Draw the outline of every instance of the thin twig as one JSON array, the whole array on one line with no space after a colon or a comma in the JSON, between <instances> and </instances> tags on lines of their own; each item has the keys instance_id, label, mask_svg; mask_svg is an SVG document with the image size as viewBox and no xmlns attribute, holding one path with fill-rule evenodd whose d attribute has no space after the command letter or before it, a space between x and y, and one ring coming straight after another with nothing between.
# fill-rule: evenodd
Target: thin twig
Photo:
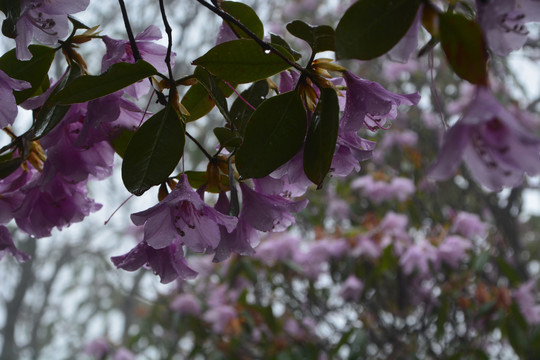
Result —
<instances>
[{"instance_id":1,"label":"thin twig","mask_svg":"<svg viewBox=\"0 0 540 360\"><path fill-rule=\"evenodd\" d=\"M129 20L127 12L125 5L124 0L119 0L119 4L121 9L122 14L124 23L128 36L133 55L135 60L140 60L143 58L142 57L137 46L135 39Z\"/></svg>"},{"instance_id":2,"label":"thin twig","mask_svg":"<svg viewBox=\"0 0 540 360\"><path fill-rule=\"evenodd\" d=\"M169 75L169 80L172 86L174 86L174 80L171 63L172 41L172 29L169 24L166 13L163 0L159 0L161 14L167 35L168 39L167 54L166 52L165 62L167 66Z\"/></svg>"},{"instance_id":3,"label":"thin twig","mask_svg":"<svg viewBox=\"0 0 540 360\"><path fill-rule=\"evenodd\" d=\"M185 133L188 138L190 138L204 154L208 159L208 160L212 161L213 159L213 158L195 138L190 134L186 131Z\"/></svg>"}]
</instances>

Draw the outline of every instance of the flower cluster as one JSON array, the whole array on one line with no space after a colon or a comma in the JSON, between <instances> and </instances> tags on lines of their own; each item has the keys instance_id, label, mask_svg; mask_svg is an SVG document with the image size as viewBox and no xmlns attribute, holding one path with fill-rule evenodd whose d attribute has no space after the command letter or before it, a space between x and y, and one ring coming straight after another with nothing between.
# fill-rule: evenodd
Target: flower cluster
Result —
<instances>
[{"instance_id":1,"label":"flower cluster","mask_svg":"<svg viewBox=\"0 0 540 360\"><path fill-rule=\"evenodd\" d=\"M110 143L125 130L135 131L145 119L143 111L125 96L128 90L121 90L85 103L71 105L57 125L38 140L24 143L18 153L25 160L22 165L8 176L0 180L0 224L6 224L13 219L21 230L34 237L49 237L54 228L61 229L82 220L91 213L100 209L101 205L88 197L87 184L89 180L103 180L112 174L115 149ZM0 71L0 90L6 93L2 98L4 106L0 118L0 126L11 134L7 126L12 124L17 114L17 107L13 93L14 90L22 90L30 86L25 82L12 79ZM54 14L50 2L22 1L24 13L19 22L23 21L25 16L31 18L35 26L35 16L44 16ZM28 99L20 105L26 109L38 111L67 75L67 71L62 77L41 95ZM14 248L9 231L2 225L3 251L11 252L18 260L28 259ZM110 46L104 58L109 65L123 59L111 55L110 51L119 56L119 49ZM71 13L76 9L83 10L89 1L82 1L67 5L66 12ZM159 44L146 45L150 53L152 49L164 49ZM60 26L62 22L48 22ZM152 40L157 37L154 30ZM142 34L139 38L146 39Z\"/></svg>"}]
</instances>

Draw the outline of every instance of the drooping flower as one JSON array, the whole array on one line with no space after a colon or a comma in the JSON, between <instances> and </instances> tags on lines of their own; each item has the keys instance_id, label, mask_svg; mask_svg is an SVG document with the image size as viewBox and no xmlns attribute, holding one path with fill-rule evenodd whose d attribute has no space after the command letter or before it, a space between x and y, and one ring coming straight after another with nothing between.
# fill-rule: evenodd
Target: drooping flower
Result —
<instances>
[{"instance_id":1,"label":"drooping flower","mask_svg":"<svg viewBox=\"0 0 540 360\"><path fill-rule=\"evenodd\" d=\"M185 258L183 247L176 241L160 249L156 249L150 246L143 240L127 253L120 256L111 257L111 260L117 268L121 268L128 271L135 271L143 266L147 266L156 274L160 277L160 281L164 284L169 283L175 280L179 277L182 279L187 279L194 278L198 273L189 267Z\"/></svg>"},{"instance_id":2,"label":"drooping flower","mask_svg":"<svg viewBox=\"0 0 540 360\"><path fill-rule=\"evenodd\" d=\"M233 253L241 255L253 255L256 251L252 248L259 243L259 235L256 229L251 226L246 220L246 210L242 208L238 217L238 223L235 229L230 234L224 226L220 226L221 239L215 251L214 262L220 262L228 258ZM225 193L221 192L215 205L215 209L224 214L229 210L229 201Z\"/></svg>"},{"instance_id":3,"label":"drooping flower","mask_svg":"<svg viewBox=\"0 0 540 360\"><path fill-rule=\"evenodd\" d=\"M331 172L333 175L343 177L348 175L353 171L359 172L360 168L360 163L371 158L376 144L375 142L364 139L358 135L356 131L342 131L341 125L336 142L336 147L331 165Z\"/></svg>"},{"instance_id":4,"label":"drooping flower","mask_svg":"<svg viewBox=\"0 0 540 360\"><path fill-rule=\"evenodd\" d=\"M25 81L10 78L6 73L0 70L0 129L4 128L9 125L12 125L17 115L18 111L16 101L13 92L15 90L20 91L31 87L31 84Z\"/></svg>"},{"instance_id":5,"label":"drooping flower","mask_svg":"<svg viewBox=\"0 0 540 360\"><path fill-rule=\"evenodd\" d=\"M519 120L499 103L495 99L487 88L479 87L474 99L460 120L448 131L436 162L430 170L428 176L436 180L443 180L452 176L463 159L468 167L473 178L479 183L494 191L500 190L504 187L511 187L520 184L525 173L532 175L540 174L540 140L520 125Z\"/></svg>"},{"instance_id":6,"label":"drooping flower","mask_svg":"<svg viewBox=\"0 0 540 360\"><path fill-rule=\"evenodd\" d=\"M295 223L295 219L292 213L300 211L306 207L308 200L292 201L286 199L280 196L274 195L268 195L257 192L244 183L240 183L242 195L242 210L245 214L245 221L254 228L261 231L268 232L282 231L286 229L291 225Z\"/></svg>"},{"instance_id":7,"label":"drooping flower","mask_svg":"<svg viewBox=\"0 0 540 360\"><path fill-rule=\"evenodd\" d=\"M506 56L512 51L520 49L525 44L529 32L525 25L527 22L540 21L540 4L534 0L511 0L507 1L489 0L476 0L478 22L482 28L489 48L497 55L502 56Z\"/></svg>"},{"instance_id":8,"label":"drooping flower","mask_svg":"<svg viewBox=\"0 0 540 360\"><path fill-rule=\"evenodd\" d=\"M102 140L90 143L86 146L78 146L77 142L84 125L86 110L86 106L72 106L64 118L65 119L49 133L41 139L40 143L47 150L47 162L51 168L50 174L60 175L67 181L76 183L87 180L90 174L97 179L104 179L111 175L113 166L114 156L114 150L108 141Z\"/></svg>"},{"instance_id":9,"label":"drooping flower","mask_svg":"<svg viewBox=\"0 0 540 360\"><path fill-rule=\"evenodd\" d=\"M16 24L16 55L19 60L28 60L33 56L27 48L33 38L42 44L53 45L59 40L67 36L69 32L69 23L67 15L79 12L86 9L90 0L20 0L20 16Z\"/></svg>"},{"instance_id":10,"label":"drooping flower","mask_svg":"<svg viewBox=\"0 0 540 360\"><path fill-rule=\"evenodd\" d=\"M14 211L19 207L25 198L25 195L19 190L31 180L33 176L37 176L37 171L32 167L28 167L25 169L21 166L11 174L5 178L0 180L0 224L6 224L12 220Z\"/></svg>"},{"instance_id":11,"label":"drooping flower","mask_svg":"<svg viewBox=\"0 0 540 360\"><path fill-rule=\"evenodd\" d=\"M346 71L343 74L347 86L345 107L341 122L344 131L356 131L360 129L363 123L369 129L374 131L385 126L386 119L395 119L397 116L397 107L402 104L405 105L416 105L420 99L420 95L417 93L402 95L395 94L386 90L378 83L363 79L350 72Z\"/></svg>"},{"instance_id":12,"label":"drooping flower","mask_svg":"<svg viewBox=\"0 0 540 360\"><path fill-rule=\"evenodd\" d=\"M235 228L238 221L237 218L225 215L204 203L200 196L190 187L187 177L184 173L175 188L168 194L166 198L156 205L144 211L132 214L131 219L135 225L144 225L144 240L150 246L156 249L161 249L167 247L175 240L196 252L211 251L215 250L220 240L220 232L219 225L223 225L228 232L232 232Z\"/></svg>"},{"instance_id":13,"label":"drooping flower","mask_svg":"<svg viewBox=\"0 0 540 360\"><path fill-rule=\"evenodd\" d=\"M13 214L19 228L31 235L37 237L43 237L50 236L53 228L61 229L70 225L73 223L82 221L85 217L101 208L101 204L96 203L87 197L87 193L86 182L73 183L67 182L59 175L54 172L50 165L46 162L42 173L34 178L20 190L24 196L23 201Z\"/></svg>"},{"instance_id":14,"label":"drooping flower","mask_svg":"<svg viewBox=\"0 0 540 360\"><path fill-rule=\"evenodd\" d=\"M24 262L30 259L29 255L17 249L12 239L10 231L4 226L0 224L0 261L6 253L11 254L19 263Z\"/></svg>"}]
</instances>

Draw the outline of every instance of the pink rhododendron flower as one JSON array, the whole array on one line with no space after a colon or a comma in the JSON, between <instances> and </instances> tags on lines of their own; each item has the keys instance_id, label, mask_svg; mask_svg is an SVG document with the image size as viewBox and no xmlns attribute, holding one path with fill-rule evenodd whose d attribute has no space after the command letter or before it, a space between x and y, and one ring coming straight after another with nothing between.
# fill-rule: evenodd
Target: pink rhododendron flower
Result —
<instances>
[{"instance_id":1,"label":"pink rhododendron flower","mask_svg":"<svg viewBox=\"0 0 540 360\"><path fill-rule=\"evenodd\" d=\"M479 215L471 213L465 212L458 212L453 222L452 227L452 231L460 234L470 239L479 236L486 236L488 229L488 225L480 219Z\"/></svg>"},{"instance_id":2,"label":"pink rhododendron flower","mask_svg":"<svg viewBox=\"0 0 540 360\"><path fill-rule=\"evenodd\" d=\"M16 209L13 215L19 228L31 235L37 237L43 237L50 236L53 228L61 229L82 220L91 213L100 209L101 205L96 203L87 197L87 193L86 182L73 183L67 182L59 175L54 173L50 165L46 161L43 171L40 175L35 177L27 184L20 189L25 196L20 206Z\"/></svg>"},{"instance_id":3,"label":"pink rhododendron flower","mask_svg":"<svg viewBox=\"0 0 540 360\"><path fill-rule=\"evenodd\" d=\"M167 49L163 46L153 42L162 38L161 31L155 25L151 25L136 36L135 40L140 53L143 60L147 61L152 65L160 72L167 73L167 66L164 60L166 55ZM107 51L102 60L102 72L106 71L109 67L115 63L122 62L127 62L134 63L135 61L131 47L128 40L119 40L113 39L104 35L103 40L106 45ZM141 96L147 93L150 88L150 83L147 81L141 81L124 89L126 93L138 99ZM171 53L171 65L173 65L175 53Z\"/></svg>"},{"instance_id":4,"label":"pink rhododendron flower","mask_svg":"<svg viewBox=\"0 0 540 360\"><path fill-rule=\"evenodd\" d=\"M536 286L536 279L532 279L527 282L523 284L516 290L512 294L512 296L516 301L527 323L534 326L540 324L540 304L537 300L537 294L533 293L534 289Z\"/></svg>"},{"instance_id":5,"label":"pink rhododendron flower","mask_svg":"<svg viewBox=\"0 0 540 360\"><path fill-rule=\"evenodd\" d=\"M25 198L24 194L19 190L30 181L37 172L33 167L28 167L26 171L23 167L20 167L5 178L0 180L0 224L6 224L12 220L14 211L19 207Z\"/></svg>"},{"instance_id":6,"label":"pink rhododendron flower","mask_svg":"<svg viewBox=\"0 0 540 360\"><path fill-rule=\"evenodd\" d=\"M255 257L259 259L267 265L271 266L277 262L292 259L294 255L298 250L300 245L300 239L288 232L284 232L282 233L273 233L266 237L256 249Z\"/></svg>"},{"instance_id":7,"label":"pink rhododendron flower","mask_svg":"<svg viewBox=\"0 0 540 360\"><path fill-rule=\"evenodd\" d=\"M208 250L212 251L218 246L220 239L220 232L219 225L223 225L228 232L232 232L235 228L238 221L237 218L225 215L204 203L200 196L190 186L186 175L182 174L175 188L167 196L163 201L144 211L132 214L131 219L135 225L144 225L144 239L147 244L155 249L165 248L175 241L184 244L192 251L201 252Z\"/></svg>"},{"instance_id":8,"label":"pink rhododendron flower","mask_svg":"<svg viewBox=\"0 0 540 360\"><path fill-rule=\"evenodd\" d=\"M87 344L84 348L84 353L92 357L97 360L103 359L111 351L111 347L107 339L103 338L96 338Z\"/></svg>"},{"instance_id":9,"label":"pink rhododendron flower","mask_svg":"<svg viewBox=\"0 0 540 360\"><path fill-rule=\"evenodd\" d=\"M483 30L489 48L497 55L502 56L506 56L512 51L519 49L525 44L529 32L524 23L540 20L540 4L534 0L510 0L506 1L492 0L476 0L478 22Z\"/></svg>"},{"instance_id":10,"label":"pink rhododendron flower","mask_svg":"<svg viewBox=\"0 0 540 360\"><path fill-rule=\"evenodd\" d=\"M31 84L25 81L10 78L6 73L0 70L0 129L4 128L9 125L12 125L17 115L18 111L16 101L13 92L15 90L20 91L31 87Z\"/></svg>"},{"instance_id":11,"label":"pink rhododendron flower","mask_svg":"<svg viewBox=\"0 0 540 360\"><path fill-rule=\"evenodd\" d=\"M351 302L358 302L362 294L364 287L364 285L362 281L352 274L351 273L341 287L340 294L342 298L346 301Z\"/></svg>"},{"instance_id":12,"label":"pink rhododendron flower","mask_svg":"<svg viewBox=\"0 0 540 360\"><path fill-rule=\"evenodd\" d=\"M417 93L402 95L395 94L386 90L378 83L363 79L350 72L344 71L344 77L347 87L345 109L341 121L344 131L356 131L360 129L363 123L369 129L374 131L384 126L387 119L395 119L397 115L397 107L402 104L405 105L414 105L418 103L421 96Z\"/></svg>"},{"instance_id":13,"label":"pink rhododendron flower","mask_svg":"<svg viewBox=\"0 0 540 360\"><path fill-rule=\"evenodd\" d=\"M198 316L201 312L201 305L198 299L192 294L186 293L187 294L182 294L176 297L172 302L170 306L171 309L177 312L181 315L189 315Z\"/></svg>"},{"instance_id":14,"label":"pink rhododendron flower","mask_svg":"<svg viewBox=\"0 0 540 360\"><path fill-rule=\"evenodd\" d=\"M124 347L120 347L116 352L113 358L113 360L135 360L135 355L130 351Z\"/></svg>"},{"instance_id":15,"label":"pink rhododendron flower","mask_svg":"<svg viewBox=\"0 0 540 360\"><path fill-rule=\"evenodd\" d=\"M67 36L69 32L69 23L67 15L79 12L86 9L90 0L20 0L20 16L16 24L16 55L19 60L28 60L33 56L28 49L30 42L34 39L41 43L48 45L52 45L56 44L58 40Z\"/></svg>"},{"instance_id":16,"label":"pink rhododendron flower","mask_svg":"<svg viewBox=\"0 0 540 360\"><path fill-rule=\"evenodd\" d=\"M244 183L240 183L240 187L242 194L242 211L245 217L246 222L255 229L266 232L272 231L273 232L282 231L286 229L291 225L295 223L295 219L292 213L300 211L306 207L308 200L292 201L286 199L280 196L274 195L267 195L256 191L252 189Z\"/></svg>"},{"instance_id":17,"label":"pink rhododendron flower","mask_svg":"<svg viewBox=\"0 0 540 360\"><path fill-rule=\"evenodd\" d=\"M429 176L436 180L443 180L452 176L463 159L475 180L491 190L497 191L506 186L510 187L520 184L525 173L532 175L540 174L540 140L520 125L515 116L498 103L488 89L479 87L471 104L460 120L448 131L436 162L429 172Z\"/></svg>"},{"instance_id":18,"label":"pink rhododendron flower","mask_svg":"<svg viewBox=\"0 0 540 360\"><path fill-rule=\"evenodd\" d=\"M156 275L160 276L160 281L164 284L172 282L178 278L185 279L194 278L198 273L189 267L185 258L183 248L176 240L167 246L159 249L155 249L149 245L143 240L136 246L126 254L119 256L111 257L111 260L117 268L121 268L128 271L135 271L144 266L149 267Z\"/></svg>"},{"instance_id":19,"label":"pink rhododendron flower","mask_svg":"<svg viewBox=\"0 0 540 360\"><path fill-rule=\"evenodd\" d=\"M426 240L422 239L417 243L410 245L400 257L399 263L405 275L411 275L416 269L421 276L429 275L429 265L430 262L436 262L437 258L437 249Z\"/></svg>"},{"instance_id":20,"label":"pink rhododendron flower","mask_svg":"<svg viewBox=\"0 0 540 360\"><path fill-rule=\"evenodd\" d=\"M256 229L251 226L246 220L246 211L243 206L238 217L238 223L235 229L230 234L224 226L220 226L221 239L215 251L214 262L220 262L228 258L233 252L242 255L252 255L256 252L252 247L257 245L259 241L259 235ZM221 192L214 208L225 215L229 209L229 201L225 193Z\"/></svg>"},{"instance_id":21,"label":"pink rhododendron flower","mask_svg":"<svg viewBox=\"0 0 540 360\"><path fill-rule=\"evenodd\" d=\"M232 320L237 317L237 312L232 306L228 305L221 305L216 307L211 308L203 315L203 319L211 325L214 332L218 334L223 334Z\"/></svg>"},{"instance_id":22,"label":"pink rhododendron flower","mask_svg":"<svg viewBox=\"0 0 540 360\"><path fill-rule=\"evenodd\" d=\"M466 255L466 251L472 247L471 242L459 236L453 235L447 237L438 245L437 250L437 259L442 262L453 268L457 268L461 260L465 259Z\"/></svg>"},{"instance_id":23,"label":"pink rhododendron flower","mask_svg":"<svg viewBox=\"0 0 540 360\"><path fill-rule=\"evenodd\" d=\"M375 147L375 142L364 139L359 136L356 131L342 131L341 126L340 128L336 144L336 147L332 161L330 170L333 175L345 177L353 171L358 172L360 169L360 163L371 158Z\"/></svg>"},{"instance_id":24,"label":"pink rhododendron flower","mask_svg":"<svg viewBox=\"0 0 540 360\"><path fill-rule=\"evenodd\" d=\"M393 178L390 183L383 181L375 181L371 175L367 175L355 179L351 184L351 189L360 189L363 195L372 201L377 204L387 201L395 199L401 202L405 201L410 198L416 189L414 183L411 179L399 177Z\"/></svg>"},{"instance_id":25,"label":"pink rhododendron flower","mask_svg":"<svg viewBox=\"0 0 540 360\"><path fill-rule=\"evenodd\" d=\"M230 41L239 39L238 38L238 37L231 28L225 21L223 21L218 31L218 33L216 39L215 45L217 45Z\"/></svg>"}]
</instances>

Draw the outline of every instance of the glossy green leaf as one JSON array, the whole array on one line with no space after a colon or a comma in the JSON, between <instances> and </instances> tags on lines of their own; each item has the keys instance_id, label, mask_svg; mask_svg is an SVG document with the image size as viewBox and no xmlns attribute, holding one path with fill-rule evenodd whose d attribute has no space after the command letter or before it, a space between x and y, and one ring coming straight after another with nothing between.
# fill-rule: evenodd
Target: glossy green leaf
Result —
<instances>
[{"instance_id":1,"label":"glossy green leaf","mask_svg":"<svg viewBox=\"0 0 540 360\"><path fill-rule=\"evenodd\" d=\"M227 1L223 1L221 4L221 8L238 20L259 38L263 38L264 34L264 29L263 24L256 13L252 8L245 4L239 2ZM243 38L249 38L249 36L242 30L235 25L234 24L230 24L234 32L238 35Z\"/></svg>"},{"instance_id":2,"label":"glossy green leaf","mask_svg":"<svg viewBox=\"0 0 540 360\"><path fill-rule=\"evenodd\" d=\"M340 20L336 30L336 40L335 44L337 57L343 59L355 58L361 60L369 60L382 55L392 49L407 32L414 20L420 4L421 0L359 0L348 9Z\"/></svg>"},{"instance_id":3,"label":"glossy green leaf","mask_svg":"<svg viewBox=\"0 0 540 360\"><path fill-rule=\"evenodd\" d=\"M443 13L439 15L439 24L441 45L450 64L455 73L460 77L474 84L487 84L487 61L488 57L481 29L476 22L468 19L460 14Z\"/></svg>"},{"instance_id":4,"label":"glossy green leaf","mask_svg":"<svg viewBox=\"0 0 540 360\"><path fill-rule=\"evenodd\" d=\"M265 52L254 40L244 39L240 39L220 44L211 49L203 56L193 61L193 64L202 66L221 79L233 83L248 83L264 79L287 69L291 66L278 56L268 51ZM290 60L293 61L293 57L285 50L277 46L276 47L279 51Z\"/></svg>"},{"instance_id":5,"label":"glossy green leaf","mask_svg":"<svg viewBox=\"0 0 540 360\"><path fill-rule=\"evenodd\" d=\"M319 101L313 114L307 135L305 144L303 162L304 169L306 176L320 188L326 175L330 169L336 145L339 125L339 107L337 94L335 90L331 88L322 88L321 95Z\"/></svg>"},{"instance_id":6,"label":"glossy green leaf","mask_svg":"<svg viewBox=\"0 0 540 360\"><path fill-rule=\"evenodd\" d=\"M81 69L76 65L72 65L69 69L67 74L63 77L53 90L51 94L39 111L37 115L32 129L33 133L33 139L35 140L40 138L45 135L55 127L63 118L69 109L70 105L59 105L53 102L52 98L69 84L79 78L81 74Z\"/></svg>"},{"instance_id":7,"label":"glossy green leaf","mask_svg":"<svg viewBox=\"0 0 540 360\"><path fill-rule=\"evenodd\" d=\"M244 133L246 125L251 116L255 110L252 108L257 108L266 98L269 91L269 83L265 80L261 80L253 84L239 95L242 95L236 99L231 107L230 113L231 119L236 129L240 134Z\"/></svg>"},{"instance_id":8,"label":"glossy green leaf","mask_svg":"<svg viewBox=\"0 0 540 360\"><path fill-rule=\"evenodd\" d=\"M145 122L133 136L126 149L122 166L122 176L124 184L129 191L136 195L141 195L151 187L165 182L182 157L185 140L185 129L178 114L171 105L167 105L164 109L158 112Z\"/></svg>"},{"instance_id":9,"label":"glossy green leaf","mask_svg":"<svg viewBox=\"0 0 540 360\"><path fill-rule=\"evenodd\" d=\"M89 75L82 76L57 94L53 99L56 103L64 104L83 103L115 92L146 78L158 74L157 70L151 65L143 60L140 60L135 63L128 63L124 62L113 64L107 71L102 74L97 76Z\"/></svg>"},{"instance_id":10,"label":"glossy green leaf","mask_svg":"<svg viewBox=\"0 0 540 360\"><path fill-rule=\"evenodd\" d=\"M22 91L15 91L14 93L17 104L19 104L30 97L41 94L43 91L42 85L46 82L48 83L48 73L55 55L55 50L49 47L38 45L30 45L29 50L33 55L31 59L27 61L22 61L17 59L15 49L10 50L0 58L0 70L4 71L9 76L15 79L23 80L29 82L33 87Z\"/></svg>"},{"instance_id":11,"label":"glossy green leaf","mask_svg":"<svg viewBox=\"0 0 540 360\"><path fill-rule=\"evenodd\" d=\"M228 104L226 98L221 89L218 85L218 81L215 77L202 67L197 67L195 70L194 75L202 86L203 86L212 99L215 105L219 110L227 122L231 123L229 115Z\"/></svg>"},{"instance_id":12,"label":"glossy green leaf","mask_svg":"<svg viewBox=\"0 0 540 360\"><path fill-rule=\"evenodd\" d=\"M242 178L257 178L266 176L296 155L303 145L307 127L306 114L298 92L292 91L265 100L255 111L246 127L244 141L236 155L236 166Z\"/></svg>"},{"instance_id":13,"label":"glossy green leaf","mask_svg":"<svg viewBox=\"0 0 540 360\"><path fill-rule=\"evenodd\" d=\"M286 25L287 30L293 35L307 42L315 53L325 51L335 51L335 33L333 28L327 25L317 26L312 26L300 20L296 20Z\"/></svg>"},{"instance_id":14,"label":"glossy green leaf","mask_svg":"<svg viewBox=\"0 0 540 360\"><path fill-rule=\"evenodd\" d=\"M270 33L270 41L272 45L277 45L284 49L293 57L295 61L298 61L302 57L300 53L291 48L289 44L281 37L278 35Z\"/></svg>"}]
</instances>

